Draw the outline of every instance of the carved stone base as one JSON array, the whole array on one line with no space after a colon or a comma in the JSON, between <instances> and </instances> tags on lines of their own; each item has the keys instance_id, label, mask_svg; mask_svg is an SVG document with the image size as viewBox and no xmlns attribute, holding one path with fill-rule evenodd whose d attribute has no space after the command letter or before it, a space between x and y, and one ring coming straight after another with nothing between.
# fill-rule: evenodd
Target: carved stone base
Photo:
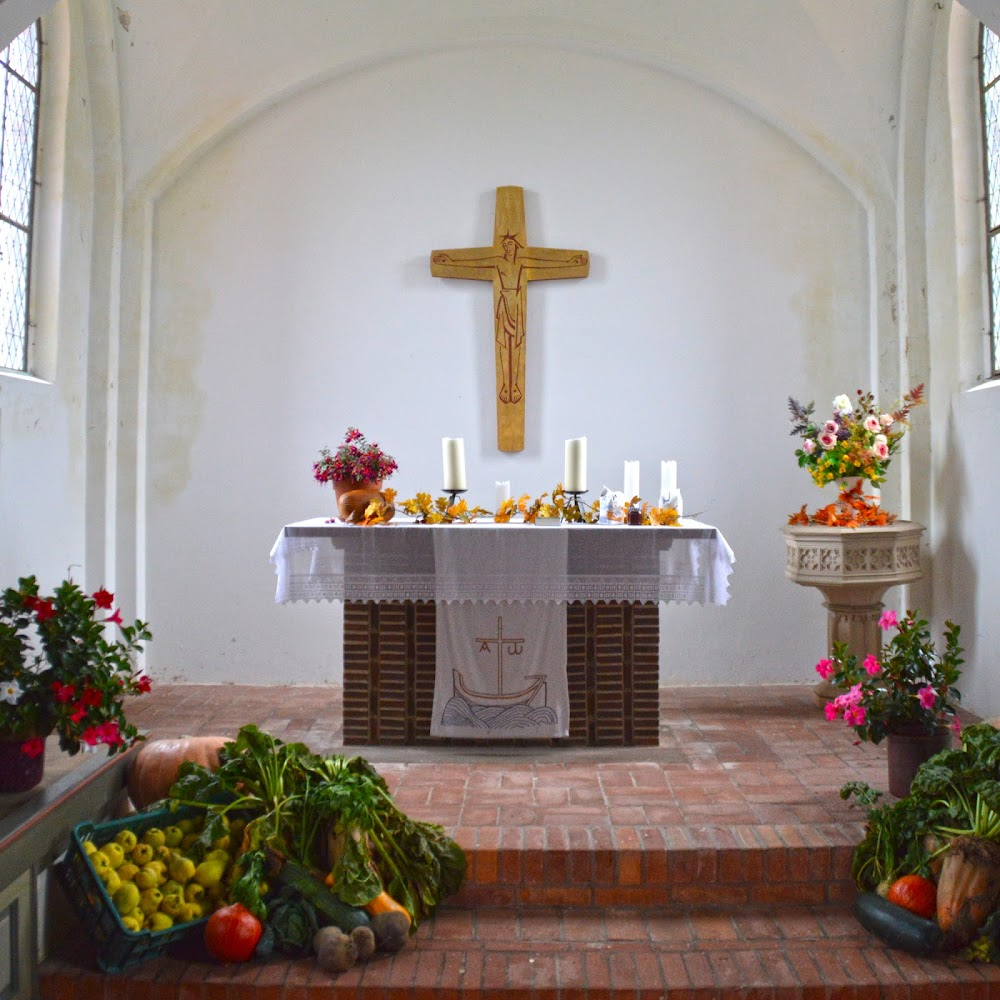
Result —
<instances>
[{"instance_id":1,"label":"carved stone base","mask_svg":"<svg viewBox=\"0 0 1000 1000\"><path fill-rule=\"evenodd\" d=\"M920 565L920 542L923 526L914 522L898 521L885 527L833 528L811 525L789 525L784 528L786 544L786 577L801 585L817 587L824 596L823 606L827 609L827 650L832 657L835 643L844 642L859 659L880 653L882 638L878 623L884 608L882 597L890 587L915 581L923 575ZM825 680L813 688L820 703L830 700L838 692Z\"/></svg>"}]
</instances>

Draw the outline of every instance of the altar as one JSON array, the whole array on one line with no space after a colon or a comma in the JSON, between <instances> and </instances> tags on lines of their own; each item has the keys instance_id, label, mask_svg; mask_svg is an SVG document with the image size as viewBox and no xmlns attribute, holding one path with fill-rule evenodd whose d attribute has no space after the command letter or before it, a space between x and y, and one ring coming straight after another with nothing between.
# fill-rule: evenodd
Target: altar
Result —
<instances>
[{"instance_id":1,"label":"altar","mask_svg":"<svg viewBox=\"0 0 1000 1000\"><path fill-rule=\"evenodd\" d=\"M276 602L342 601L344 605L344 745L498 744L496 739L448 738L430 732L437 674L439 607L458 604L557 605L565 607L565 683L568 694L568 731L541 745L657 746L659 723L659 603L726 604L734 556L718 528L688 519L673 527L563 524L555 526L487 522L429 526L402 519L371 528L315 519L285 525L270 553L277 577ZM509 738L506 745L540 742Z\"/></svg>"}]
</instances>

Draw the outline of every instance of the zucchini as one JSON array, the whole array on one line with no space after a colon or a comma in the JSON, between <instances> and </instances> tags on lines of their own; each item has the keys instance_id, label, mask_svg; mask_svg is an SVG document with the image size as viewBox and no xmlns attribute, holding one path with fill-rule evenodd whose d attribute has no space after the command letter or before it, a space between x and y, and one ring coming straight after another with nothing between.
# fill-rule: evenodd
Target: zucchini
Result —
<instances>
[{"instance_id":1,"label":"zucchini","mask_svg":"<svg viewBox=\"0 0 1000 1000\"><path fill-rule=\"evenodd\" d=\"M934 956L940 952L943 940L943 933L935 920L925 919L872 892L861 892L856 898L854 904L855 916L864 928L878 937L891 947L916 956Z\"/></svg>"},{"instance_id":2,"label":"zucchini","mask_svg":"<svg viewBox=\"0 0 1000 1000\"><path fill-rule=\"evenodd\" d=\"M280 865L276 878L280 884L293 887L312 905L325 924L336 926L347 935L356 927L370 925L369 917L363 909L351 906L342 901L305 868L283 857L276 851L268 849L269 860L272 865L272 870Z\"/></svg>"}]
</instances>

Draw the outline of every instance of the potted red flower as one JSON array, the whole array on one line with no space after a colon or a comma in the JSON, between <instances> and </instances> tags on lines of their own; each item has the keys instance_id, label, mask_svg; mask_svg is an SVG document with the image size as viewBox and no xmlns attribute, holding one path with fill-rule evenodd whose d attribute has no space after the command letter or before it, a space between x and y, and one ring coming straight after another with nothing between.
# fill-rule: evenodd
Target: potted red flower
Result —
<instances>
[{"instance_id":1,"label":"potted red flower","mask_svg":"<svg viewBox=\"0 0 1000 1000\"><path fill-rule=\"evenodd\" d=\"M58 733L60 748L70 754L106 747L109 756L126 749L139 737L136 727L127 721L124 712L125 697L149 691L151 681L136 667L135 658L151 635L145 623L124 624L113 594L103 588L89 595L71 580L63 581L50 596L41 596L35 576L19 579L17 588L7 588L0 598L0 756L0 791L26 790L41 781L46 735ZM114 638L107 637L110 628L117 630Z\"/></svg>"},{"instance_id":2,"label":"potted red flower","mask_svg":"<svg viewBox=\"0 0 1000 1000\"><path fill-rule=\"evenodd\" d=\"M383 480L390 477L398 467L396 461L382 450L377 443L367 441L361 431L354 427L348 427L344 441L334 453L324 446L320 453L320 457L313 465L314 479L322 484L332 481L338 501L344 493L357 489L381 490Z\"/></svg>"}]
</instances>

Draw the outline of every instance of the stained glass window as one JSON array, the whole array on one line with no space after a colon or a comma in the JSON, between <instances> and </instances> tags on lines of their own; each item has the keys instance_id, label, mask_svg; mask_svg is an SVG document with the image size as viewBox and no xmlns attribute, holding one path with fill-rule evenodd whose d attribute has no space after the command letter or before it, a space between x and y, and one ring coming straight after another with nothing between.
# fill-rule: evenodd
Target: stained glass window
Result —
<instances>
[{"instance_id":1,"label":"stained glass window","mask_svg":"<svg viewBox=\"0 0 1000 1000\"><path fill-rule=\"evenodd\" d=\"M2 89L2 121L0 125L0 325L0 368L27 371L28 315L38 121L40 70L40 30L37 22L13 40L0 54L0 85Z\"/></svg>"},{"instance_id":2,"label":"stained glass window","mask_svg":"<svg viewBox=\"0 0 1000 1000\"><path fill-rule=\"evenodd\" d=\"M1000 374L1000 85L1000 38L983 24L980 51L986 197L986 217L991 334L992 374Z\"/></svg>"}]
</instances>

